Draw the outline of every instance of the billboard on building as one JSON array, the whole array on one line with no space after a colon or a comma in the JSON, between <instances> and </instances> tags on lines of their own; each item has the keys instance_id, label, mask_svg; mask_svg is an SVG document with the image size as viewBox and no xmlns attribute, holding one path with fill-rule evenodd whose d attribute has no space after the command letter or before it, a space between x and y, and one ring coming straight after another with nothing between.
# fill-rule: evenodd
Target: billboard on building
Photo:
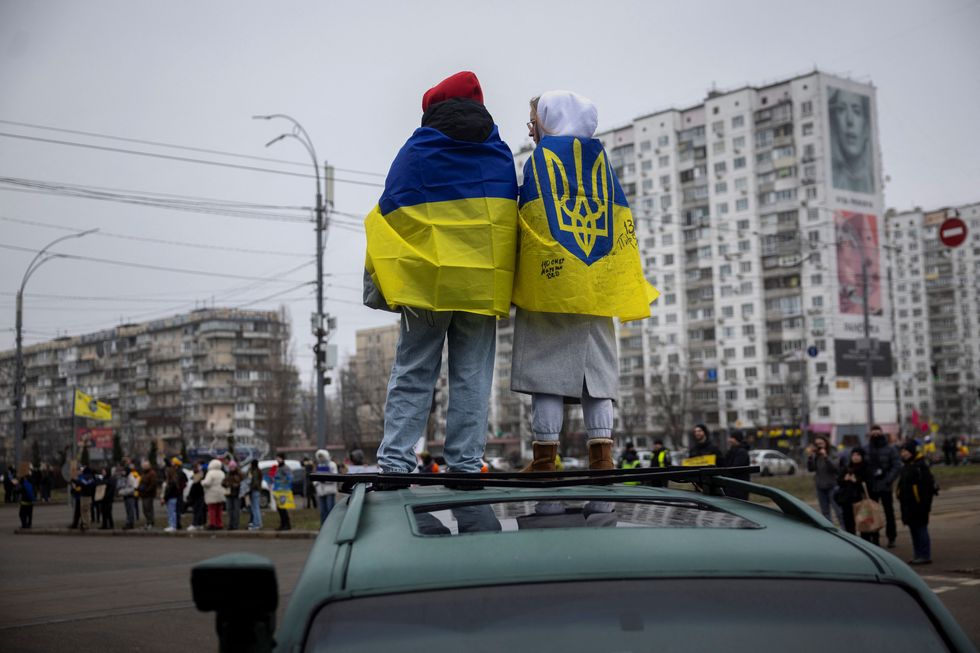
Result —
<instances>
[{"instance_id":1,"label":"billboard on building","mask_svg":"<svg viewBox=\"0 0 980 653\"><path fill-rule=\"evenodd\" d=\"M833 185L835 189L864 193L874 193L876 188L875 179L872 131L872 118L870 97L866 95L828 86L828 109L830 128Z\"/></svg>"},{"instance_id":2,"label":"billboard on building","mask_svg":"<svg viewBox=\"0 0 980 653\"><path fill-rule=\"evenodd\" d=\"M835 214L837 254L839 310L843 314L863 314L864 292L865 286L863 264L867 261L867 275L868 309L870 315L882 316L882 281L880 271L880 258L879 239L876 216L867 214L838 210Z\"/></svg>"},{"instance_id":3,"label":"billboard on building","mask_svg":"<svg viewBox=\"0 0 980 653\"><path fill-rule=\"evenodd\" d=\"M883 342L872 338L867 340L862 339L850 340L835 339L834 344L836 371L837 377L864 377L869 356L872 364L872 375L876 377L891 377L893 373L893 360L890 342ZM870 346L870 356L867 350Z\"/></svg>"}]
</instances>

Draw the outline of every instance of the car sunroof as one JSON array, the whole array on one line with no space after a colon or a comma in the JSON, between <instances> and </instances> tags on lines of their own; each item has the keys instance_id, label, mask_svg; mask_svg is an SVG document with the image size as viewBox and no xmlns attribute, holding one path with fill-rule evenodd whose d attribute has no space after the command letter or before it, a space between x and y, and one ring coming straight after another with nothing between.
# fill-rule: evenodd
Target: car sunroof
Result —
<instances>
[{"instance_id":1,"label":"car sunroof","mask_svg":"<svg viewBox=\"0 0 980 653\"><path fill-rule=\"evenodd\" d=\"M682 500L609 500L561 498L530 501L504 501L458 504L432 504L413 507L416 534L423 536L447 536L483 532L499 532L555 528L624 528L637 527L660 528L712 528L741 529L762 528L759 524L701 502Z\"/></svg>"}]
</instances>

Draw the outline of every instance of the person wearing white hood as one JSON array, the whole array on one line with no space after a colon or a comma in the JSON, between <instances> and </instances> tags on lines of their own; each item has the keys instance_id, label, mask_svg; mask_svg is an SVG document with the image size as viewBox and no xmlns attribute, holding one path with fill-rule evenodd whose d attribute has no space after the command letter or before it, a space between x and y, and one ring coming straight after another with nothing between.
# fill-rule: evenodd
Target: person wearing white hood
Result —
<instances>
[{"instance_id":1,"label":"person wearing white hood","mask_svg":"<svg viewBox=\"0 0 980 653\"><path fill-rule=\"evenodd\" d=\"M207 530L221 530L223 526L223 509L225 502L225 492L222 486L225 476L221 461L216 458L208 462L207 472L201 482L204 492L204 500L207 506L208 518Z\"/></svg>"},{"instance_id":2,"label":"person wearing white hood","mask_svg":"<svg viewBox=\"0 0 980 653\"><path fill-rule=\"evenodd\" d=\"M337 482L328 482L314 481L314 484L319 506L321 525L324 521L334 505L337 492ZM315 471L323 473L338 474L338 469L336 463L332 461L330 453L325 449L320 449L315 452L316 466Z\"/></svg>"},{"instance_id":3,"label":"person wearing white hood","mask_svg":"<svg viewBox=\"0 0 980 653\"><path fill-rule=\"evenodd\" d=\"M600 141L593 138L598 118L594 103L571 91L550 91L530 100L529 134L537 148L525 165L523 183L520 190L520 247L513 302L517 306L512 354L511 390L532 395L533 461L523 471L554 472L565 403L581 403L587 432L590 469L614 469L612 454L613 404L618 392L618 360L613 315L623 320L649 317L650 303L658 293L645 281L628 205Z\"/></svg>"}]
</instances>

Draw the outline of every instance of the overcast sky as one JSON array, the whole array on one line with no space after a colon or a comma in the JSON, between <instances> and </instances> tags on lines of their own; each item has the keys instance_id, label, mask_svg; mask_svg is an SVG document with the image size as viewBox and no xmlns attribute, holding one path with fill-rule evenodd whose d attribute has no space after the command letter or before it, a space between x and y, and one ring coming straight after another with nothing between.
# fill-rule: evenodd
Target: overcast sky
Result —
<instances>
[{"instance_id":1,"label":"overcast sky","mask_svg":"<svg viewBox=\"0 0 980 653\"><path fill-rule=\"evenodd\" d=\"M340 352L353 352L355 329L393 322L392 316L359 306L364 241L360 218L372 208L391 158L419 122L421 93L451 73L470 68L482 79L486 102L512 149L526 143L527 98L554 87L576 90L597 102L602 130L663 107L699 104L713 85L721 90L770 82L814 69L874 82L877 90L887 206L931 208L980 201L980 139L976 125L980 98L980 0L782 1L439 2L47 1L0 1L0 202L0 246L37 250L69 229L100 228L100 233L61 243L53 251L103 260L51 260L30 279L25 296L25 343L165 316L210 304L274 309L283 303L292 315L297 362L309 381L309 317L315 306L312 285L315 244L309 212L315 189L312 178L46 142L60 141L302 174L313 172L308 153L292 139L263 148L289 124L251 120L252 114L288 113L305 125L319 156L337 167L334 199L336 215L326 250L327 310L337 316ZM33 252L0 249L0 350L14 347L14 295ZM136 204L151 195L165 202L219 200L237 215L204 213ZM39 128L52 128L211 150L204 152ZM120 202L67 196L107 191ZM110 264L109 260L184 270L180 272ZM287 164L228 156L216 152L282 159Z\"/></svg>"}]
</instances>

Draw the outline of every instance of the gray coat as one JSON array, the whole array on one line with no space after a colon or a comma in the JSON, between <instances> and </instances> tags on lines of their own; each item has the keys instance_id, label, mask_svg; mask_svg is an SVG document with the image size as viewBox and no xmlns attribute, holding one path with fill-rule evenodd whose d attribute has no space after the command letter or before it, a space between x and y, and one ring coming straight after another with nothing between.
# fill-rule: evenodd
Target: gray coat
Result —
<instances>
[{"instance_id":1,"label":"gray coat","mask_svg":"<svg viewBox=\"0 0 980 653\"><path fill-rule=\"evenodd\" d=\"M517 307L515 322L512 353L511 390L523 393L543 393L578 399L582 396L584 383L592 397L617 399L618 395L618 358L613 318L584 315L531 312Z\"/></svg>"}]
</instances>

